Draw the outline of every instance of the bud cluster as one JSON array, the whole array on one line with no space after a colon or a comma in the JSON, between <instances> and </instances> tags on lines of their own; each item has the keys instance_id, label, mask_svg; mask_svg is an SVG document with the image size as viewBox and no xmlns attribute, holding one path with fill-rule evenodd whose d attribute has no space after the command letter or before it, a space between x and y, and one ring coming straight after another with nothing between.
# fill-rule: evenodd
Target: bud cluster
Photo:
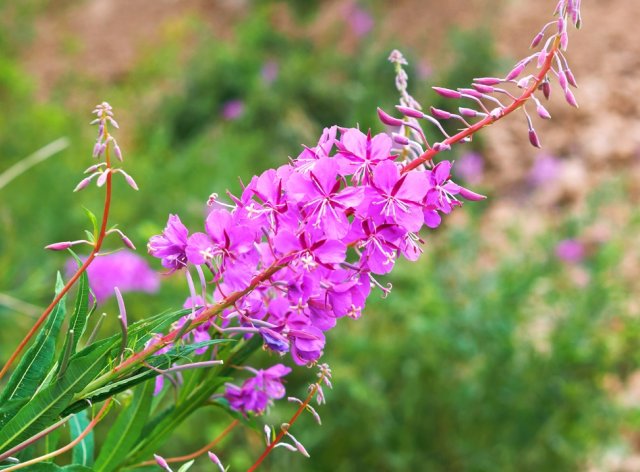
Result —
<instances>
[{"instance_id":1,"label":"bud cluster","mask_svg":"<svg viewBox=\"0 0 640 472\"><path fill-rule=\"evenodd\" d=\"M576 88L577 84L564 53L568 46L567 26L570 22L580 28L580 0L560 0L554 12L559 18L546 24L534 38L531 44L532 49L540 47L539 51L520 60L505 77L477 77L469 88L452 89L441 87L433 87L434 91L443 98L472 102L472 106L459 106L456 112L431 107L429 114L425 113L406 92L406 75L401 67L407 62L397 50L390 57L402 79L395 82L402 94L401 105L396 107L404 118L396 118L378 109L379 117L383 122L397 131L393 136L394 142L403 149L403 154L414 162L408 167L413 168L429 162L435 154L450 149L452 143L470 141L474 132L519 108L525 113L529 140L534 147L540 147L540 141L526 106L530 98L534 104L537 115L543 119L551 119L550 115L536 94L540 94L548 101L551 91L551 78L556 80L567 102L577 108L577 102L571 88ZM426 120L436 127L443 137L443 141L432 143L428 142L419 120ZM448 135L440 124L441 120L456 120L463 124L463 131L454 137ZM530 64L541 70L537 75L524 73ZM555 26L555 32L540 46L548 30ZM522 91L518 97L508 88Z\"/></svg>"}]
</instances>

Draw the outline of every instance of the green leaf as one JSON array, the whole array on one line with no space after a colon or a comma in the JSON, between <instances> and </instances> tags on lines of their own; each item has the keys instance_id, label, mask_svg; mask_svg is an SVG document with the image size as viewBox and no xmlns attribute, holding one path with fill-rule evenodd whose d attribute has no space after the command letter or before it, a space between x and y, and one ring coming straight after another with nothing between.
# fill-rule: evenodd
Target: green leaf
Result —
<instances>
[{"instance_id":1,"label":"green leaf","mask_svg":"<svg viewBox=\"0 0 640 472\"><path fill-rule=\"evenodd\" d=\"M0 395L0 404L3 405L12 399L28 397L32 395L42 383L52 365L55 354L56 341L66 312L65 305L65 295L53 309L35 340L34 344L30 347L22 358L6 386ZM63 289L64 283L58 271L55 291L56 295Z\"/></svg>"},{"instance_id":2,"label":"green leaf","mask_svg":"<svg viewBox=\"0 0 640 472\"><path fill-rule=\"evenodd\" d=\"M95 378L108 363L108 354L111 348L110 343L96 343L83 351L81 355L77 355L71 358L68 369L63 377L56 382L40 391L9 420L0 430L0 451L5 450L55 422L60 414L72 400L75 394L81 391L89 382Z\"/></svg>"},{"instance_id":3,"label":"green leaf","mask_svg":"<svg viewBox=\"0 0 640 472\"><path fill-rule=\"evenodd\" d=\"M178 470L178 472L187 472L193 465L195 461L196 460L192 460L188 462L187 462L181 466Z\"/></svg>"},{"instance_id":4,"label":"green leaf","mask_svg":"<svg viewBox=\"0 0 640 472\"><path fill-rule=\"evenodd\" d=\"M78 343L85 331L88 319L95 308L95 301L90 309L89 305L89 300L90 288L86 270L80 277L78 283L78 291L76 297L74 310L69 323L68 330L73 332L73 336L68 336L65 341L62 351L62 355L72 355L76 353ZM72 255L78 264L81 265L82 261L73 251L69 250ZM63 359L59 360L59 373L63 373L64 365Z\"/></svg>"},{"instance_id":5,"label":"green leaf","mask_svg":"<svg viewBox=\"0 0 640 472\"><path fill-rule=\"evenodd\" d=\"M98 402L115 394L135 386L158 375L157 371L146 367L142 367L125 378L106 385L83 395L88 400L93 403ZM166 369L179 360L189 360L188 356L200 348L212 345L232 342L236 341L232 339L215 339L184 346L174 347L165 354L154 356L147 360L147 363L156 369ZM68 414L75 411L70 408L63 413ZM74 403L73 407L77 407Z\"/></svg>"},{"instance_id":6,"label":"green leaf","mask_svg":"<svg viewBox=\"0 0 640 472\"><path fill-rule=\"evenodd\" d=\"M248 341L241 343L235 348L225 360L225 364L216 369L212 369L209 375L198 385L192 390L190 395L178 404L169 407L155 417L145 426L139 443L134 451L131 462L142 460L155 452L166 439L174 432L176 428L192 414L205 404L210 398L228 379L227 377L232 369L231 365L240 365L263 344L260 336L255 336Z\"/></svg>"},{"instance_id":7,"label":"green leaf","mask_svg":"<svg viewBox=\"0 0 640 472\"><path fill-rule=\"evenodd\" d=\"M97 240L99 229L98 222L96 217L89 209L85 208L84 207L85 212L89 218L92 224L93 230L94 241Z\"/></svg>"},{"instance_id":8,"label":"green leaf","mask_svg":"<svg viewBox=\"0 0 640 472\"><path fill-rule=\"evenodd\" d=\"M92 466L94 458L94 434L92 430L73 448L72 455L73 464L76 464L86 466ZM87 428L90 422L87 414L87 410L84 410L75 414L69 420L71 437L73 441Z\"/></svg>"},{"instance_id":9,"label":"green leaf","mask_svg":"<svg viewBox=\"0 0 640 472\"><path fill-rule=\"evenodd\" d=\"M30 399L26 397L24 398L15 398L7 402L2 404L0 408L0 429L14 416L16 412L26 404Z\"/></svg>"},{"instance_id":10,"label":"green leaf","mask_svg":"<svg viewBox=\"0 0 640 472\"><path fill-rule=\"evenodd\" d=\"M111 429L103 445L95 464L94 469L99 472L107 472L116 470L118 466L124 462L133 446L139 442L139 437L149 415L153 396L154 382L150 381L136 389L132 403L121 412Z\"/></svg>"}]
</instances>

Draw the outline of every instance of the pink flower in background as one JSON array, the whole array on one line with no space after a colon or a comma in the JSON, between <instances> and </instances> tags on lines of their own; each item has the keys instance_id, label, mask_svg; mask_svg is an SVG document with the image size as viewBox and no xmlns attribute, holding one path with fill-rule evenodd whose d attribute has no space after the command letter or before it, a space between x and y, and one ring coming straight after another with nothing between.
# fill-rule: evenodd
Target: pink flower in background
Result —
<instances>
[{"instance_id":1,"label":"pink flower in background","mask_svg":"<svg viewBox=\"0 0 640 472\"><path fill-rule=\"evenodd\" d=\"M566 239L561 241L556 245L555 252L556 257L565 262L572 263L579 263L584 259L585 253L584 245L580 241L573 239Z\"/></svg>"},{"instance_id":2,"label":"pink flower in background","mask_svg":"<svg viewBox=\"0 0 640 472\"><path fill-rule=\"evenodd\" d=\"M374 21L371 15L367 10L357 3L354 3L347 8L346 9L346 14L349 25L352 30L359 39L364 36L374 27Z\"/></svg>"},{"instance_id":3,"label":"pink flower in background","mask_svg":"<svg viewBox=\"0 0 640 472\"><path fill-rule=\"evenodd\" d=\"M484 160L482 155L476 152L467 152L460 157L456 162L455 173L465 181L470 184L477 184L482 181L484 168Z\"/></svg>"},{"instance_id":4,"label":"pink flower in background","mask_svg":"<svg viewBox=\"0 0 640 472\"><path fill-rule=\"evenodd\" d=\"M230 100L224 103L222 109L221 114L224 119L231 121L239 119L244 113L245 109L245 105L243 101L238 99L233 99L235 100Z\"/></svg>"},{"instance_id":5,"label":"pink flower in background","mask_svg":"<svg viewBox=\"0 0 640 472\"><path fill-rule=\"evenodd\" d=\"M87 272L90 287L95 296L98 303L102 303L114 294L114 287L118 287L122 293L129 292L138 292L155 293L159 290L160 282L157 272L153 271L144 258L130 251L123 250L112 254L97 257L88 267ZM68 274L75 272L78 263L72 259L67 262L66 270Z\"/></svg>"},{"instance_id":6,"label":"pink flower in background","mask_svg":"<svg viewBox=\"0 0 640 472\"><path fill-rule=\"evenodd\" d=\"M537 156L529 174L529 181L533 186L538 187L552 182L557 179L562 165L560 160L555 156L548 154L542 154Z\"/></svg>"}]
</instances>

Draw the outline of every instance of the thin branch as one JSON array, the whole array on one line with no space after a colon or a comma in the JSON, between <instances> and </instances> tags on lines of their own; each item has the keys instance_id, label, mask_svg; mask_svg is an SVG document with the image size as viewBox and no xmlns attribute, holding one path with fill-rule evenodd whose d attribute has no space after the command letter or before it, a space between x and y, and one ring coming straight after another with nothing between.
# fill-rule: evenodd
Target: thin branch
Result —
<instances>
[{"instance_id":1,"label":"thin branch","mask_svg":"<svg viewBox=\"0 0 640 472\"><path fill-rule=\"evenodd\" d=\"M214 440L203 447L192 453L187 455L170 458L165 458L166 463L174 463L188 461L197 457L207 452L213 448L229 433L239 424L239 420L233 420ZM143 462L127 467L128 468L134 468L157 464L155 460L151 460Z\"/></svg>"},{"instance_id":2,"label":"thin branch","mask_svg":"<svg viewBox=\"0 0 640 472\"><path fill-rule=\"evenodd\" d=\"M3 469L3 472L9 472L23 468L46 460L51 459L68 451L81 442L93 429L103 417L113 398L109 398L105 403L98 413L82 432L79 436L65 446L47 454L43 455L22 463Z\"/></svg>"},{"instance_id":3,"label":"thin branch","mask_svg":"<svg viewBox=\"0 0 640 472\"><path fill-rule=\"evenodd\" d=\"M112 173L109 172L106 179L106 184L105 199L101 227L94 247L90 254L84 262L38 319L11 355L0 371L0 381L4 376L12 364L49 316L55 307L85 271L95 258L103 243L106 234L112 194ZM108 170L111 166L109 154L109 146L106 147L105 154L106 167ZM109 134L108 133L105 126L105 134Z\"/></svg>"}]
</instances>

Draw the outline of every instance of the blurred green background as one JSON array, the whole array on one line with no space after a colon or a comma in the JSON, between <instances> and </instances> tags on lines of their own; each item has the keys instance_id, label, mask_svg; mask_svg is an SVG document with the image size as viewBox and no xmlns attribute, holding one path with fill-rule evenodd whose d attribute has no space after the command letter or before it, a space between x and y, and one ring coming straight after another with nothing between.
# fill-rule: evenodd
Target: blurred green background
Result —
<instances>
[{"instance_id":1,"label":"blurred green background","mask_svg":"<svg viewBox=\"0 0 640 472\"><path fill-rule=\"evenodd\" d=\"M595 84L578 60L577 79L587 81L582 112L567 112L558 99L550 106L555 122L540 127L545 154L529 149L524 125L514 118L500 131L490 131L453 156L460 167L458 179L491 196L486 202L467 204L426 237L425 255L417 264L401 263L387 279L395 288L386 300L375 293L361 321L343 320L329 336L325 359L334 369L334 386L320 410L323 426L303 417L292 430L311 454L311 460L281 449L273 453L263 470L338 471L510 471L637 470L640 417L638 262L640 220L637 147L609 145L612 165L595 164L588 151L606 136L590 134L593 143L578 141L573 130L606 119L588 106ZM64 136L69 146L0 188L0 359L5 359L48 299L56 270L62 270L66 256L42 250L50 242L77 239L89 224L82 207L100 213L102 192L92 186L78 195L71 192L91 158L95 129L88 126L92 106L106 99L114 108L121 127L116 134L125 157L125 169L137 179L139 193L117 183L112 216L143 253L147 238L163 229L168 213L178 213L193 231L200 229L208 195L238 189L242 181L301 152L301 144L314 145L324 126L335 124L381 130L374 111L378 105L390 111L397 99L392 68L386 59L391 48L400 48L409 59L410 90L423 105L451 106L430 91L430 85L465 86L474 77L502 73L520 56L556 2L540 2L533 13L529 2L475 1L472 13L464 2L304 1L242 1L6 0L0 3L0 175L39 149ZM186 454L204 445L229 422L209 412L186 423L162 455ZM133 318L181 305L187 291L182 277L165 277L158 295L131 293L126 299ZM262 439L253 431L235 431L216 452L234 470L245 470L262 451ZM298 368L289 380L289 392L301 397L314 372ZM587 56L588 45L580 36L595 34L586 28L573 37L571 56ZM293 410L286 404L276 406L266 419L274 425L286 420ZM583 253L571 259L562 250L567 239ZM111 300L99 309L112 315L116 308ZM203 457L194 470L210 470Z\"/></svg>"}]
</instances>

